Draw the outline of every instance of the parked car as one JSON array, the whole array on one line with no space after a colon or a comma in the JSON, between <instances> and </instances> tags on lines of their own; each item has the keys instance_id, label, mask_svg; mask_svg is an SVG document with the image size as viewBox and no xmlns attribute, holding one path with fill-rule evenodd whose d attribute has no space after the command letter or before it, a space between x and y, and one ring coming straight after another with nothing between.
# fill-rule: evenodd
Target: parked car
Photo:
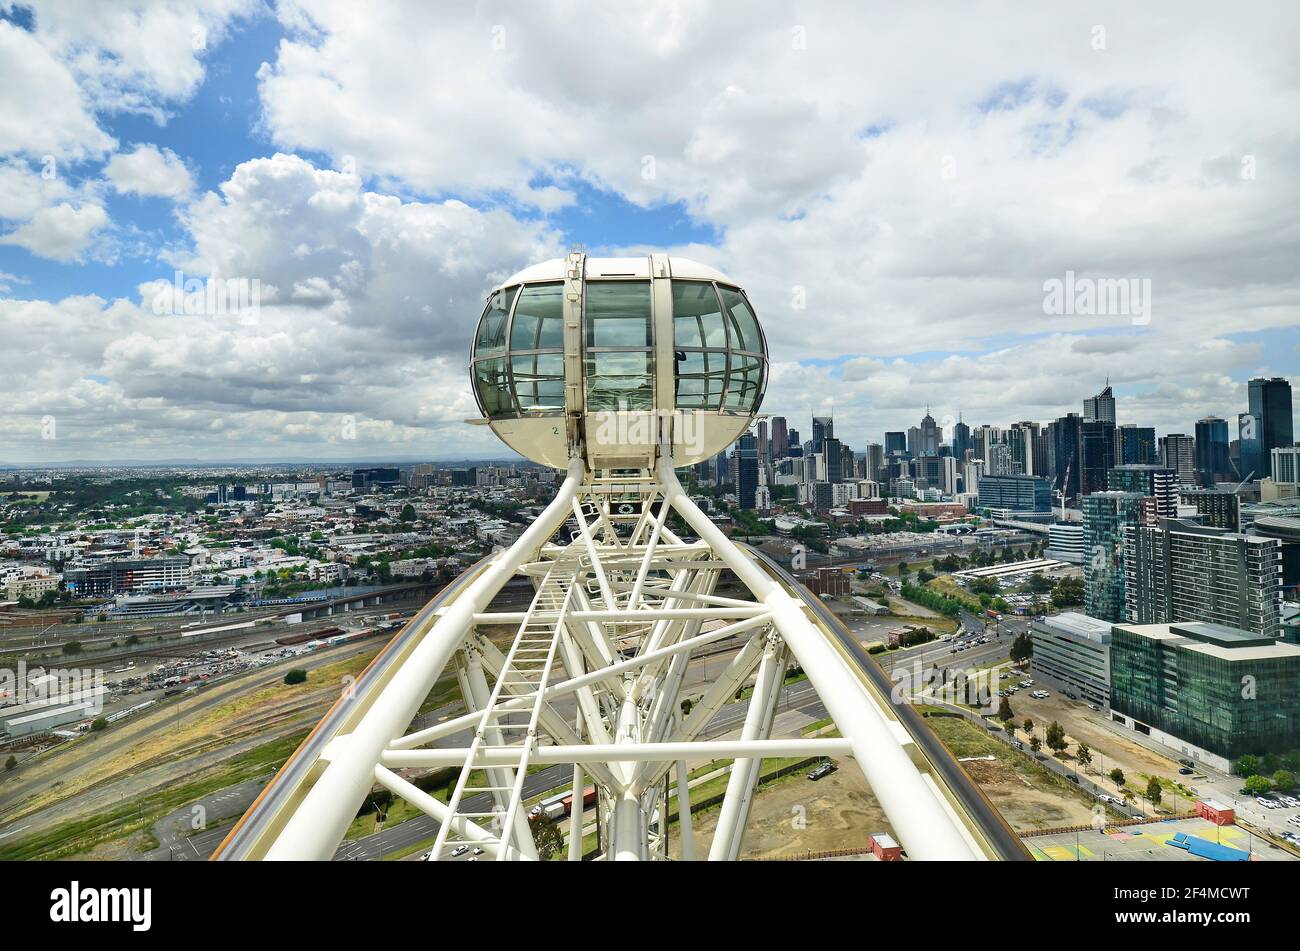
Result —
<instances>
[{"instance_id":1,"label":"parked car","mask_svg":"<svg viewBox=\"0 0 1300 951\"><path fill-rule=\"evenodd\" d=\"M817 781L835 771L837 767L832 761L825 761L807 774L807 778L812 781Z\"/></svg>"},{"instance_id":2,"label":"parked car","mask_svg":"<svg viewBox=\"0 0 1300 951\"><path fill-rule=\"evenodd\" d=\"M1179 768L1179 775L1190 775L1194 772L1192 769L1185 766Z\"/></svg>"}]
</instances>

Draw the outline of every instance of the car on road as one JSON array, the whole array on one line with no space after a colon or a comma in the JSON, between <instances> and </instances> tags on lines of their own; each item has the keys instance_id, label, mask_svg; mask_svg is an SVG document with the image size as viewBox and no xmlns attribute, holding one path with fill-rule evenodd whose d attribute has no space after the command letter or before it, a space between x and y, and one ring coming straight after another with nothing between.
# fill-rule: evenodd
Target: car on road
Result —
<instances>
[{"instance_id":1,"label":"car on road","mask_svg":"<svg viewBox=\"0 0 1300 951\"><path fill-rule=\"evenodd\" d=\"M1180 765L1188 767L1194 767L1195 763L1189 759L1184 758L1178 761Z\"/></svg>"},{"instance_id":2,"label":"car on road","mask_svg":"<svg viewBox=\"0 0 1300 951\"><path fill-rule=\"evenodd\" d=\"M1099 708L1097 704L1088 704L1088 709L1094 712L1099 712Z\"/></svg>"},{"instance_id":3,"label":"car on road","mask_svg":"<svg viewBox=\"0 0 1300 951\"><path fill-rule=\"evenodd\" d=\"M459 845L452 850L451 855L453 857L458 857L465 854L469 851L469 847L465 845Z\"/></svg>"},{"instance_id":4,"label":"car on road","mask_svg":"<svg viewBox=\"0 0 1300 951\"><path fill-rule=\"evenodd\" d=\"M836 765L830 761L825 761L807 774L807 778L812 781L817 781L827 776L836 770Z\"/></svg>"},{"instance_id":5,"label":"car on road","mask_svg":"<svg viewBox=\"0 0 1300 951\"><path fill-rule=\"evenodd\" d=\"M1182 775L1190 775L1195 771L1188 767L1184 766L1179 768L1179 773Z\"/></svg>"}]
</instances>

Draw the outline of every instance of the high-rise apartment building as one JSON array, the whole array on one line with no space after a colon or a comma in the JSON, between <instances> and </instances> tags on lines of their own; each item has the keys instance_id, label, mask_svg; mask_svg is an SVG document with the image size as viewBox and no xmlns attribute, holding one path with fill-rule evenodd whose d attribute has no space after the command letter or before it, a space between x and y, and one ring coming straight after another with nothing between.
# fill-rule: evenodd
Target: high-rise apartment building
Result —
<instances>
[{"instance_id":1,"label":"high-rise apartment building","mask_svg":"<svg viewBox=\"0 0 1300 951\"><path fill-rule=\"evenodd\" d=\"M1274 637L1279 631L1281 549L1279 540L1235 533L1176 519L1163 519L1158 526L1126 526L1125 531L1125 591L1128 619L1139 624L1166 624L1184 621L1211 621Z\"/></svg>"},{"instance_id":2,"label":"high-rise apartment building","mask_svg":"<svg viewBox=\"0 0 1300 951\"><path fill-rule=\"evenodd\" d=\"M1178 515L1179 489L1177 474L1173 470L1157 465L1123 465L1112 468L1107 475L1107 486L1108 490L1137 493L1151 498L1155 501L1151 508L1152 518L1150 523L1154 525L1159 518L1174 518Z\"/></svg>"},{"instance_id":3,"label":"high-rise apartment building","mask_svg":"<svg viewBox=\"0 0 1300 951\"><path fill-rule=\"evenodd\" d=\"M1235 492L1216 489L1196 489L1184 488L1180 494L1182 504L1195 507L1201 524L1234 532L1239 531L1239 498Z\"/></svg>"},{"instance_id":4,"label":"high-rise apartment building","mask_svg":"<svg viewBox=\"0 0 1300 951\"><path fill-rule=\"evenodd\" d=\"M1085 587L1085 613L1092 617L1114 622L1123 621L1126 616L1124 556L1125 528L1140 524L1144 496L1138 493L1118 491L1099 491L1082 497L1085 554L1083 563Z\"/></svg>"},{"instance_id":5,"label":"high-rise apartment building","mask_svg":"<svg viewBox=\"0 0 1300 951\"><path fill-rule=\"evenodd\" d=\"M1159 439L1160 447L1161 464L1177 473L1180 483L1188 485L1198 485L1196 467L1194 437L1184 434L1169 434Z\"/></svg>"},{"instance_id":6,"label":"high-rise apartment building","mask_svg":"<svg viewBox=\"0 0 1300 951\"><path fill-rule=\"evenodd\" d=\"M756 437L751 433L746 433L737 440L731 458L731 479L739 508L751 510L755 508L758 479L758 458Z\"/></svg>"}]
</instances>

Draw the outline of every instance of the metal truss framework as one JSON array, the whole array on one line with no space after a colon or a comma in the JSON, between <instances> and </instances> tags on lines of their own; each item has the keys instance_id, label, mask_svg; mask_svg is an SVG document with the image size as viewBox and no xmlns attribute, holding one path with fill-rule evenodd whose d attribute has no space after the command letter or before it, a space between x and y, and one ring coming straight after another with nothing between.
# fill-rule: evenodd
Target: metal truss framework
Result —
<instances>
[{"instance_id":1,"label":"metal truss framework","mask_svg":"<svg viewBox=\"0 0 1300 951\"><path fill-rule=\"evenodd\" d=\"M681 859L693 858L688 762L733 760L708 860L736 860L764 757L853 756L910 856L919 859L990 858L994 852L928 763L885 700L819 625L808 601L729 540L685 494L668 459L655 471L587 473L579 460L572 463L555 499L512 547L499 553L466 584L425 617L413 643L357 696L349 697L332 733L317 729L267 791L219 850L218 858L321 859L330 858L368 792L377 783L439 822L431 860L444 858L464 844L498 860L533 860L539 855L523 804L525 780L531 767L572 763L573 814L569 821L568 859L581 860L585 830L596 829L603 860L667 859L668 809L676 812ZM784 674L796 662L808 676L841 735L831 738L772 738ZM409 733L422 702L448 666L454 670L468 713ZM682 685L693 656L723 642L735 648L724 668L691 705L682 704ZM707 723L747 685L752 687L739 739L702 739ZM536 592L526 612L492 612L489 605L508 579L519 574L532 580ZM458 779L445 801L417 788L401 771L458 767ZM722 572L730 570L750 593L749 599L716 594ZM504 651L484 633L487 626L513 626L514 636ZM675 512L699 540L685 540L669 528ZM583 812L584 788L597 789L595 810Z\"/></svg>"}]
</instances>

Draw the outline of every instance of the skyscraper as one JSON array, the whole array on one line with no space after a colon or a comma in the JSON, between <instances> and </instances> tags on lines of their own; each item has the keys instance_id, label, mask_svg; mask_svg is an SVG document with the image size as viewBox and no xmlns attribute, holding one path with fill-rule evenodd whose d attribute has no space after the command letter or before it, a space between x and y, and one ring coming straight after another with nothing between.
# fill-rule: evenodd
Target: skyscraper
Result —
<instances>
[{"instance_id":1,"label":"skyscraper","mask_svg":"<svg viewBox=\"0 0 1300 951\"><path fill-rule=\"evenodd\" d=\"M1113 622L1125 621L1124 531L1126 527L1140 524L1143 495L1134 492L1101 491L1083 496L1085 612L1089 616Z\"/></svg>"},{"instance_id":2,"label":"skyscraper","mask_svg":"<svg viewBox=\"0 0 1300 951\"><path fill-rule=\"evenodd\" d=\"M1108 383L1097 396L1085 399L1084 404L1084 421L1093 421L1108 422L1113 425L1116 423L1115 403L1111 387Z\"/></svg>"},{"instance_id":3,"label":"skyscraper","mask_svg":"<svg viewBox=\"0 0 1300 951\"><path fill-rule=\"evenodd\" d=\"M786 417L781 416L774 416L771 420L771 459L775 461L785 457L788 453L788 429Z\"/></svg>"},{"instance_id":4,"label":"skyscraper","mask_svg":"<svg viewBox=\"0 0 1300 951\"><path fill-rule=\"evenodd\" d=\"M971 430L969 426L959 419L954 427L953 440L952 444L954 457L960 462L964 462L966 451L972 448Z\"/></svg>"},{"instance_id":5,"label":"skyscraper","mask_svg":"<svg viewBox=\"0 0 1300 951\"><path fill-rule=\"evenodd\" d=\"M813 416L812 421L812 449L814 453L822 452L824 440L833 437L833 418Z\"/></svg>"},{"instance_id":6,"label":"skyscraper","mask_svg":"<svg viewBox=\"0 0 1300 951\"><path fill-rule=\"evenodd\" d=\"M1071 413L1049 424L1054 470L1054 489L1061 491L1066 502L1077 501L1080 494L1081 478L1081 463L1079 456L1081 437L1082 417L1077 414Z\"/></svg>"},{"instance_id":7,"label":"skyscraper","mask_svg":"<svg viewBox=\"0 0 1300 951\"><path fill-rule=\"evenodd\" d=\"M1080 427L1080 449L1081 491L1084 495L1105 490L1107 483L1107 474L1115 465L1115 427L1113 422L1102 420L1083 421Z\"/></svg>"},{"instance_id":8,"label":"skyscraper","mask_svg":"<svg viewBox=\"0 0 1300 951\"><path fill-rule=\"evenodd\" d=\"M940 430L935 420L927 409L926 414L921 421L920 432L920 455L937 455L941 437Z\"/></svg>"},{"instance_id":9,"label":"skyscraper","mask_svg":"<svg viewBox=\"0 0 1300 951\"><path fill-rule=\"evenodd\" d=\"M1218 417L1205 417L1196 422L1194 450L1196 469L1201 485L1205 487L1213 487L1217 482L1227 480L1230 476L1228 428L1226 420Z\"/></svg>"},{"instance_id":10,"label":"skyscraper","mask_svg":"<svg viewBox=\"0 0 1300 951\"><path fill-rule=\"evenodd\" d=\"M865 452L865 478L874 481L881 481L880 471L884 463L884 450L882 445L878 443L868 443Z\"/></svg>"},{"instance_id":11,"label":"skyscraper","mask_svg":"<svg viewBox=\"0 0 1300 951\"><path fill-rule=\"evenodd\" d=\"M739 507L751 510L755 508L756 499L755 494L758 482L758 458L756 437L751 433L747 432L738 439L731 457L731 478Z\"/></svg>"},{"instance_id":12,"label":"skyscraper","mask_svg":"<svg viewBox=\"0 0 1300 951\"><path fill-rule=\"evenodd\" d=\"M897 431L891 431L884 434L884 451L886 455L902 455L907 453L907 436L905 432Z\"/></svg>"},{"instance_id":13,"label":"skyscraper","mask_svg":"<svg viewBox=\"0 0 1300 951\"><path fill-rule=\"evenodd\" d=\"M1175 471L1181 483L1191 485L1198 484L1196 467L1194 437L1185 434L1171 433L1159 439L1161 462L1164 466Z\"/></svg>"},{"instance_id":14,"label":"skyscraper","mask_svg":"<svg viewBox=\"0 0 1300 951\"><path fill-rule=\"evenodd\" d=\"M1290 383L1284 378L1276 377L1271 379L1257 378L1251 379L1248 384L1249 413L1254 419L1258 428L1260 471L1258 478L1271 475L1272 449L1291 446L1294 440L1292 394Z\"/></svg>"},{"instance_id":15,"label":"skyscraper","mask_svg":"<svg viewBox=\"0 0 1300 951\"><path fill-rule=\"evenodd\" d=\"M1259 420L1249 412L1238 415L1238 452L1239 458L1238 477L1242 482L1257 480L1264 477Z\"/></svg>"},{"instance_id":16,"label":"skyscraper","mask_svg":"<svg viewBox=\"0 0 1300 951\"><path fill-rule=\"evenodd\" d=\"M1117 427L1116 435L1117 441L1116 460L1119 465L1154 465L1157 461L1157 444L1154 427L1139 427L1134 424L1124 424Z\"/></svg>"}]
</instances>

